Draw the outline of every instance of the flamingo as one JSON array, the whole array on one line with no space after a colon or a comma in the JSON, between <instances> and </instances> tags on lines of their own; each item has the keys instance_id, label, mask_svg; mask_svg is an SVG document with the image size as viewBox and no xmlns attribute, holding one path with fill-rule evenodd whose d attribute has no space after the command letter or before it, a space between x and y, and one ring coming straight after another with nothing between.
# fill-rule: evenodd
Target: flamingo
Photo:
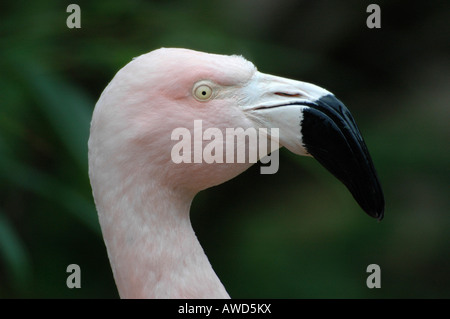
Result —
<instances>
[{"instance_id":1,"label":"flamingo","mask_svg":"<svg viewBox=\"0 0 450 319\"><path fill-rule=\"evenodd\" d=\"M347 187L361 207L369 215L381 221L384 214L384 201L381 186L365 143L350 112L332 93L316 85L262 73L250 62L241 56L213 54L178 48L161 48L135 58L118 72L102 93L93 112L89 142L89 175L102 232L116 285L121 298L231 298L214 271L197 238L190 222L189 211L192 200L198 192L231 179L248 169L253 163L248 162L175 162L171 157L174 145L179 142L172 135L176 128L186 128L191 134L196 134L193 124L195 120L202 120L203 130L214 128L225 132L225 128L279 128L279 147L285 147L295 154L314 157ZM214 146L221 147L225 142L218 139ZM202 141L203 145L215 142L211 139ZM199 152L194 148L186 148L187 152ZM274 147L259 157L275 151ZM276 138L267 132L267 139Z\"/></svg>"}]
</instances>

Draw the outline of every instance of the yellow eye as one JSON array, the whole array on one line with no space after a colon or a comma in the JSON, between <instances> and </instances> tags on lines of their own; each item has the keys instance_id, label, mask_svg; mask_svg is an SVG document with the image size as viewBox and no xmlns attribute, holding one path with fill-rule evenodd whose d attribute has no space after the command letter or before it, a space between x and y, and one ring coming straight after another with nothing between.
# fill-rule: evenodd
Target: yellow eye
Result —
<instances>
[{"instance_id":1,"label":"yellow eye","mask_svg":"<svg viewBox=\"0 0 450 319\"><path fill-rule=\"evenodd\" d=\"M212 89L210 86L203 84L194 89L194 95L197 99L201 101L205 101L211 98L212 94Z\"/></svg>"}]
</instances>

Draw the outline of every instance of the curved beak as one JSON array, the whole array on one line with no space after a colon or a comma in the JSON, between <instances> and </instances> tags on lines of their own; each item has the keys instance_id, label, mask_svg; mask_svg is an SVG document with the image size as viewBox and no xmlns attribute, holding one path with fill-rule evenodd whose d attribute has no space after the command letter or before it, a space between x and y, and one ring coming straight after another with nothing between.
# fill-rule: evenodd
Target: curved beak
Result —
<instances>
[{"instance_id":1,"label":"curved beak","mask_svg":"<svg viewBox=\"0 0 450 319\"><path fill-rule=\"evenodd\" d=\"M251 101L247 101L243 108L249 118L259 127L272 128L278 128L280 144L296 154L314 157L323 166L346 186L362 209L369 215L380 220L384 217L384 197L380 183L367 147L352 115L345 105L331 93L313 84L278 77L257 72L253 78L252 83L244 88L248 96L252 96Z\"/></svg>"}]
</instances>

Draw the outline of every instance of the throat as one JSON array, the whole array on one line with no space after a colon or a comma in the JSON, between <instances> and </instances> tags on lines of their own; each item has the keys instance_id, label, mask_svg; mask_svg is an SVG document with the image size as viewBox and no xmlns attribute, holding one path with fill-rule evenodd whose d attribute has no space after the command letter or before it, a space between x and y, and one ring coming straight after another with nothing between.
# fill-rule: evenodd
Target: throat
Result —
<instances>
[{"instance_id":1,"label":"throat","mask_svg":"<svg viewBox=\"0 0 450 319\"><path fill-rule=\"evenodd\" d=\"M192 198L168 191L158 188L142 192L140 197L138 194L128 194L120 196L111 196L116 199L115 205L103 205L102 201L96 199L100 222L116 284L121 298L229 298L228 294L212 268L193 230L189 216L189 210Z\"/></svg>"}]
</instances>

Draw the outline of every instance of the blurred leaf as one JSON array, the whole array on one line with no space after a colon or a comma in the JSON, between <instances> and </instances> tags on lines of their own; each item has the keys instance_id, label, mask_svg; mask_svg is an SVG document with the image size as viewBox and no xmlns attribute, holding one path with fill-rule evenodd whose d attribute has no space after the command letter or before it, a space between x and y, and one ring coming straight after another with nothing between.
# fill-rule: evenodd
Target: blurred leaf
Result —
<instances>
[{"instance_id":1,"label":"blurred leaf","mask_svg":"<svg viewBox=\"0 0 450 319\"><path fill-rule=\"evenodd\" d=\"M10 59L14 62L11 69L24 85L31 94L35 106L39 108L47 118L55 132L71 155L81 172L87 172L87 143L89 135L89 125L94 102L89 99L83 92L79 90L72 84L68 82L61 76L49 71L35 60L27 59L26 56L21 56L19 61L16 57Z\"/></svg>"},{"instance_id":2,"label":"blurred leaf","mask_svg":"<svg viewBox=\"0 0 450 319\"><path fill-rule=\"evenodd\" d=\"M4 213L0 209L0 257L5 266L7 272L7 276L12 278L11 281L17 291L23 290L29 283L31 276L30 258L27 250L19 235L16 232L12 224L8 220Z\"/></svg>"},{"instance_id":3,"label":"blurred leaf","mask_svg":"<svg viewBox=\"0 0 450 319\"><path fill-rule=\"evenodd\" d=\"M69 213L86 225L90 229L100 235L100 231L95 207L92 201L85 198L75 189L61 182L55 177L39 171L33 168L11 160L5 157L0 157L0 176L10 183L20 187L58 204L64 211Z\"/></svg>"},{"instance_id":4,"label":"blurred leaf","mask_svg":"<svg viewBox=\"0 0 450 319\"><path fill-rule=\"evenodd\" d=\"M0 290L5 296L60 297L117 296L107 255L102 242L87 174L87 145L90 119L95 100L117 70L133 57L160 47L183 47L220 54L242 54L264 72L315 83L332 91L351 108L366 140L384 188L386 199L386 216L382 223L375 223L362 213L346 189L313 159L301 158L282 151L279 173L263 177L255 166L233 180L202 192L192 207L193 224L208 258L233 297L402 297L450 297L449 211L448 188L450 175L448 141L449 70L447 19L449 2L381 2L383 27L376 30L366 28L366 3L356 0L346 2L281 0L277 1L202 0L182 1L81 1L82 29L66 28L67 3L52 1L3 1L0 6L0 204L4 215L0 215L0 254L5 271L0 273ZM64 265L74 258L85 269L83 287L75 294L64 286ZM373 292L365 286L365 267L372 262L381 264L383 288ZM16 290L25 279L15 279L13 273L26 274L28 270L19 268L32 258L33 289ZM72 227L75 218L87 227Z\"/></svg>"}]
</instances>

